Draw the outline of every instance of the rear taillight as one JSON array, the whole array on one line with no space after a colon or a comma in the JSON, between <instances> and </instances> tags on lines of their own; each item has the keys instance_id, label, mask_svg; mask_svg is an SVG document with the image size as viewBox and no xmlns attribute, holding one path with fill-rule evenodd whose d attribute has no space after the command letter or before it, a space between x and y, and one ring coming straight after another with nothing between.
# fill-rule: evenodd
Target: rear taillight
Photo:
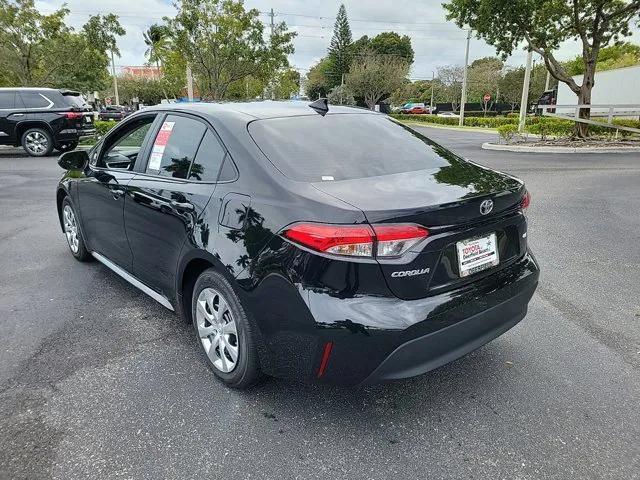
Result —
<instances>
[{"instance_id":1,"label":"rear taillight","mask_svg":"<svg viewBox=\"0 0 640 480\"><path fill-rule=\"evenodd\" d=\"M83 114L78 112L65 112L64 114L65 118L70 119L78 119L82 118Z\"/></svg>"},{"instance_id":2,"label":"rear taillight","mask_svg":"<svg viewBox=\"0 0 640 480\"><path fill-rule=\"evenodd\" d=\"M400 256L417 243L429 235L428 230L420 226L409 224L353 225L337 225L306 223L299 223L290 227L282 233L284 237L296 243L316 251L336 255L358 257L368 257L391 258Z\"/></svg>"},{"instance_id":3,"label":"rear taillight","mask_svg":"<svg viewBox=\"0 0 640 480\"><path fill-rule=\"evenodd\" d=\"M524 211L530 206L531 200L531 194L527 191L525 191L525 194L520 204L520 208Z\"/></svg>"},{"instance_id":4,"label":"rear taillight","mask_svg":"<svg viewBox=\"0 0 640 480\"><path fill-rule=\"evenodd\" d=\"M417 243L428 236L428 231L424 228L416 225L406 224L398 224L396 225L374 225L373 227L375 234L377 245L376 253L378 257L396 257L403 254Z\"/></svg>"},{"instance_id":5,"label":"rear taillight","mask_svg":"<svg viewBox=\"0 0 640 480\"><path fill-rule=\"evenodd\" d=\"M367 257L371 257L373 250L373 232L368 225L335 225L304 223L299 223L291 227L284 232L284 236L290 240L316 251L340 255Z\"/></svg>"}]
</instances>

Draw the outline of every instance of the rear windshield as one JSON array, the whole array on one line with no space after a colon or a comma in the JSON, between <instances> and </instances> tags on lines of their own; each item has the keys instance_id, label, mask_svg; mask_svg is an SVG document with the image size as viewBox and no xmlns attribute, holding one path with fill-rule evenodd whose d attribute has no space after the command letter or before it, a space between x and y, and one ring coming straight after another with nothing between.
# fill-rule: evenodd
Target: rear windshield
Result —
<instances>
[{"instance_id":1,"label":"rear windshield","mask_svg":"<svg viewBox=\"0 0 640 480\"><path fill-rule=\"evenodd\" d=\"M435 168L447 164L434 150L432 144L424 137L382 115L360 114L334 114L323 117L319 115L258 120L249 124L249 132L257 144L273 164L286 176L294 180L311 182L355 179Z\"/></svg>"},{"instance_id":2,"label":"rear windshield","mask_svg":"<svg viewBox=\"0 0 640 480\"><path fill-rule=\"evenodd\" d=\"M76 92L60 92L63 96L64 102L69 106L82 108L88 105L83 97L83 96Z\"/></svg>"}]
</instances>

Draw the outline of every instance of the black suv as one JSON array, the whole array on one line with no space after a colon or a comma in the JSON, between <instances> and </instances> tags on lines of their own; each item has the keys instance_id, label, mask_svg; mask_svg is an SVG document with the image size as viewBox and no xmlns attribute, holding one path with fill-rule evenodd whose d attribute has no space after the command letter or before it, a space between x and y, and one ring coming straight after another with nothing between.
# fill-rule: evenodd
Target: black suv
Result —
<instances>
[{"instance_id":1,"label":"black suv","mask_svg":"<svg viewBox=\"0 0 640 480\"><path fill-rule=\"evenodd\" d=\"M93 121L94 112L78 92L45 88L0 88L0 145L22 146L30 156L49 156L54 148L62 152L74 149L82 138L94 135L96 131Z\"/></svg>"}]
</instances>

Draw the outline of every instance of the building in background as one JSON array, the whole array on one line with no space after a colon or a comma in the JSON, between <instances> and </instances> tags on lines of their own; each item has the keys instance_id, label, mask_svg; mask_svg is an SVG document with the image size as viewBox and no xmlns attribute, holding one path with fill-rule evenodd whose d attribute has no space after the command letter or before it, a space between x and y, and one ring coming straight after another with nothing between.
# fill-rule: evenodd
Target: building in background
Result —
<instances>
[{"instance_id":1,"label":"building in background","mask_svg":"<svg viewBox=\"0 0 640 480\"><path fill-rule=\"evenodd\" d=\"M162 75L161 69L156 66L125 66L121 68L120 74L123 76L132 76L137 78L154 79L159 79Z\"/></svg>"}]
</instances>

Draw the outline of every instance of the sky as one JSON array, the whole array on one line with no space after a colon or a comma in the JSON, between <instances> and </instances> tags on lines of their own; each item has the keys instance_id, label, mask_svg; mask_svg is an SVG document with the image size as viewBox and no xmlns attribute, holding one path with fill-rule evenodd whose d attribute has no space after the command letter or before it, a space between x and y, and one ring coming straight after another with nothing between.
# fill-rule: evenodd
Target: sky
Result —
<instances>
[{"instance_id":1,"label":"sky","mask_svg":"<svg viewBox=\"0 0 640 480\"><path fill-rule=\"evenodd\" d=\"M366 34L371 37L383 31L394 31L411 37L415 58L410 75L411 80L430 79L439 66L464 64L466 33L451 22L446 21L442 0L332 0L315 1L295 0L245 0L245 8L255 8L262 12L260 18L267 26L270 20L267 14L273 8L276 22L285 21L290 28L299 33L294 41L295 53L290 56L290 63L304 75L312 65L325 55L332 35L333 26L340 3L345 3L354 39ZM67 0L66 4L71 11L68 22L73 27L80 28L91 14L106 13L116 13L128 33L117 41L122 57L116 60L116 66L141 65L146 63L143 33L152 23L161 23L163 16L176 14L170 1L162 0ZM495 49L479 39L471 38L469 63L475 59L495 54ZM578 41L566 41L555 55L561 60L572 58L581 52ZM64 2L51 0L36 0L36 6L44 13L49 13L60 7ZM513 66L525 65L526 53L519 49L506 63ZM640 36L637 30L631 40L639 44ZM540 56L534 56L534 62L541 62Z\"/></svg>"}]
</instances>

